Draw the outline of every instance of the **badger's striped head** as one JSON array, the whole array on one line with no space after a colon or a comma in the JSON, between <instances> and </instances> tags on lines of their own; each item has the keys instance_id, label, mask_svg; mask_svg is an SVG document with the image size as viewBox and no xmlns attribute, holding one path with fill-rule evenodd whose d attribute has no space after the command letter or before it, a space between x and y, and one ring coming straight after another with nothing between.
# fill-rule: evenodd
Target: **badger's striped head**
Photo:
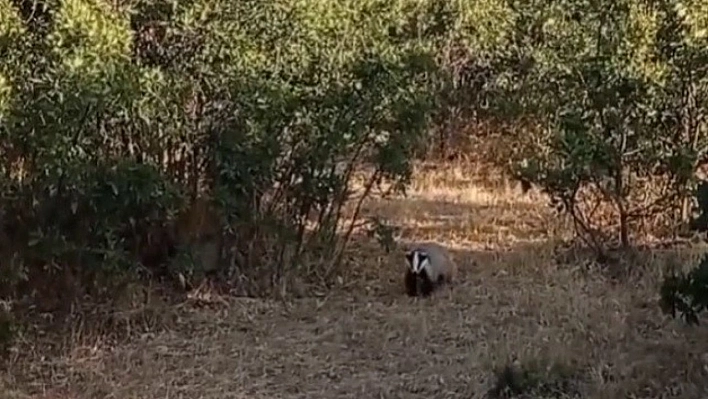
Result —
<instances>
[{"instance_id":1,"label":"badger's striped head","mask_svg":"<svg viewBox=\"0 0 708 399\"><path fill-rule=\"evenodd\" d=\"M419 274L428 268L430 264L430 258L428 253L419 249L415 249L405 254L412 272L415 274Z\"/></svg>"}]
</instances>

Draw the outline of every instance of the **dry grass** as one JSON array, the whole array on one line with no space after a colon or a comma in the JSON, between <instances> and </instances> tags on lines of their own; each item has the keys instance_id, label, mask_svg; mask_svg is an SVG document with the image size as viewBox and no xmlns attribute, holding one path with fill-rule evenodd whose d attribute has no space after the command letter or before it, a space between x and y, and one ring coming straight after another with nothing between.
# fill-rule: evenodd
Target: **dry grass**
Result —
<instances>
[{"instance_id":1,"label":"dry grass","mask_svg":"<svg viewBox=\"0 0 708 399\"><path fill-rule=\"evenodd\" d=\"M451 247L461 267L461 282L450 291L444 289L428 301L405 298L401 282L402 264L400 253L386 254L369 240L356 243L352 276L359 276L354 286L342 287L325 296L284 303L239 298L214 309L177 308L177 321L167 330L141 334L120 345L109 345L88 338L76 339L72 349L53 359L36 354L15 363L0 382L10 398L33 397L16 392L43 392L42 398L452 398L481 398L494 385L494 370L513 362L536 375L528 381L547 386L543 397L624 398L702 398L707 396L708 348L705 328L688 328L661 315L656 304L661 265L679 259L695 259L698 249L645 254L631 279L615 281L598 271L587 271L582 264L558 264L554 259L552 241L564 232L564 226L546 212L544 199L538 194L521 195L519 190L507 184L486 185L458 169L421 171L409 197L368 202L365 214L383 216L403 227L401 241L436 240Z\"/></svg>"}]
</instances>

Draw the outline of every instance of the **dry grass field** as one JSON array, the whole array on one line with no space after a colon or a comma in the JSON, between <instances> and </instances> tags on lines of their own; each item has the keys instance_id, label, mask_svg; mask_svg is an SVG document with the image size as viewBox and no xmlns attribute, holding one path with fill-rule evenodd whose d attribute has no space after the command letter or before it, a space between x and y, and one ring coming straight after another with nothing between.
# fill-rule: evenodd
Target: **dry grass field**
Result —
<instances>
[{"instance_id":1,"label":"dry grass field","mask_svg":"<svg viewBox=\"0 0 708 399\"><path fill-rule=\"evenodd\" d=\"M346 398L483 398L498 380L496 371L512 363L524 391L508 398L708 398L708 330L703 327L691 328L661 315L657 303L661 269L677 259L691 265L702 249L678 249L639 254L631 262L631 271L616 279L577 256L558 262L553 249L558 239L568 232L561 221L549 214L542 196L501 183L491 184L470 178L478 174L450 169L421 171L407 198L369 201L363 212L381 216L402 227L400 241L433 240L450 247L460 266L460 282L451 290L443 290L425 301L404 296L401 278L404 267L401 252L386 255L373 239L358 239L353 248L354 265L341 286L321 295L284 302L237 298L209 309L163 307L157 314L173 317L167 328L138 334L117 345L77 331L61 356L45 357L33 352L14 363L4 375L0 392L11 398L239 398L258 399L292 398L323 399Z\"/></svg>"}]
</instances>

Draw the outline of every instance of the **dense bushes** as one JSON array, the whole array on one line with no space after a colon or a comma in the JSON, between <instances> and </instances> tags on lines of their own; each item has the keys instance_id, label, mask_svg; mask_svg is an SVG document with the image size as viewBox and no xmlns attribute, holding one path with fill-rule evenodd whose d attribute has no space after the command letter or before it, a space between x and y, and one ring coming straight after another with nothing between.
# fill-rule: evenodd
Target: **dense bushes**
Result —
<instances>
[{"instance_id":1,"label":"dense bushes","mask_svg":"<svg viewBox=\"0 0 708 399\"><path fill-rule=\"evenodd\" d=\"M343 205L351 196L354 173L366 172L363 195L383 179L404 183L410 172L410 155L420 143L433 105L436 70L429 47L414 35L390 38L385 27L393 27L396 4L377 2L347 2L341 3L260 1L226 2L139 2L113 7L99 0L39 1L33 11L2 1L2 32L2 162L3 257L4 287L8 294L18 287L24 294L44 281L67 281L60 302L67 306L94 281L112 281L130 271L163 272L169 270L217 272L240 281L254 277L256 269L264 269L263 281L275 281L300 264L306 249L320 248L317 255L334 267L345 245L338 230L354 222L343 220ZM193 265L175 265L175 259L193 261Z\"/></svg>"},{"instance_id":2,"label":"dense bushes","mask_svg":"<svg viewBox=\"0 0 708 399\"><path fill-rule=\"evenodd\" d=\"M356 215L344 211L345 202L360 200L385 179L400 189L408 182L413 158L440 152L444 156L484 125L512 145L493 155L525 182L538 184L576 223L580 235L602 252L608 243L598 232L616 232L621 244L628 245L644 221L674 209L685 220L689 217L684 199L705 159L706 19L703 3L671 1L515 1L456 2L439 0L293 1L142 1L109 3L98 0L48 0L34 3L0 0L0 143L3 294L24 293L58 272L72 288L66 299L138 271L153 274L217 273L254 293L296 272L327 279L340 261Z\"/></svg>"},{"instance_id":3,"label":"dense bushes","mask_svg":"<svg viewBox=\"0 0 708 399\"><path fill-rule=\"evenodd\" d=\"M706 138L702 124L703 104L696 103L706 77L703 63L705 43L701 40L694 42L689 26L680 21L678 3L656 2L649 5L632 2L600 2L600 4L579 4L562 11L552 25L543 27L550 32L534 52L535 66L524 82L535 89L524 93L541 95L535 102L544 105L537 114L544 123L546 136L536 144L534 152L515 168L521 177L541 186L561 210L571 215L581 236L600 251L607 245L607 238L600 235L615 230L618 244L627 247L633 234L639 234L639 223L658 214L665 215L681 205L698 167L704 162ZM561 35L564 22L571 35Z\"/></svg>"}]
</instances>

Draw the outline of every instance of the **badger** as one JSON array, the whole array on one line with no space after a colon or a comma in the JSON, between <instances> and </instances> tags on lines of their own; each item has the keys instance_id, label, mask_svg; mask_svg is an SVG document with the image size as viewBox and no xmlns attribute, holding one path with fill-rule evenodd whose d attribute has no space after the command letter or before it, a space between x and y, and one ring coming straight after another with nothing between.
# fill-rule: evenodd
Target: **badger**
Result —
<instances>
[{"instance_id":1,"label":"badger","mask_svg":"<svg viewBox=\"0 0 708 399\"><path fill-rule=\"evenodd\" d=\"M405 254L408 263L408 267L405 276L405 285L408 296L429 296L436 288L445 283L453 283L457 273L457 266L450 254L444 247L434 243L423 243L415 246Z\"/></svg>"}]
</instances>

